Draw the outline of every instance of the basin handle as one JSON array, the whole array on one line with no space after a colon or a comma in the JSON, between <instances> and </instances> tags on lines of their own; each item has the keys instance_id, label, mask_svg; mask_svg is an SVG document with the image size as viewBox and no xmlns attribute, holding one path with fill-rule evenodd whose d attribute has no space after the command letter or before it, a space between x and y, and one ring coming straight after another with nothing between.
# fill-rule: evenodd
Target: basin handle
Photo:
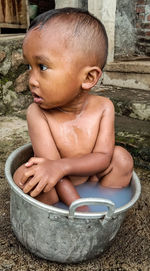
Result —
<instances>
[{"instance_id":1,"label":"basin handle","mask_svg":"<svg viewBox=\"0 0 150 271\"><path fill-rule=\"evenodd\" d=\"M108 209L107 213L104 214L103 224L104 224L109 220L111 219L114 213L115 209L115 205L111 200L100 198L80 198L82 199L78 199L73 202L72 203L69 208L69 218L71 219L75 217L76 217L75 211L79 206L88 205L105 205ZM81 216L79 217L86 218L94 218L101 217L103 213L101 212L97 213L91 212L86 213L82 212L82 214L80 211Z\"/></svg>"}]
</instances>

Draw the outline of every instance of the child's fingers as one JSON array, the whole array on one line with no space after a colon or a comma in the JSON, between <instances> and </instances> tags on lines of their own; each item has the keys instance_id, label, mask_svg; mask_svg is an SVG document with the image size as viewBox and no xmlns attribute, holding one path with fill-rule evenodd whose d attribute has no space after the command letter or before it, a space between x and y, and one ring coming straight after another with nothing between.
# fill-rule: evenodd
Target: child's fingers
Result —
<instances>
[{"instance_id":1,"label":"child's fingers","mask_svg":"<svg viewBox=\"0 0 150 271\"><path fill-rule=\"evenodd\" d=\"M30 192L36 185L40 180L39 177L35 177L31 178L31 179L27 184L26 183L23 189L23 192L26 193Z\"/></svg>"},{"instance_id":2,"label":"child's fingers","mask_svg":"<svg viewBox=\"0 0 150 271\"><path fill-rule=\"evenodd\" d=\"M27 167L32 167L30 166L35 165L42 162L43 162L43 158L33 157L29 159L28 162L25 163L26 168Z\"/></svg>"},{"instance_id":3,"label":"child's fingers","mask_svg":"<svg viewBox=\"0 0 150 271\"><path fill-rule=\"evenodd\" d=\"M44 183L44 181L40 181L36 187L30 194L32 197L35 197L39 195L43 190L46 184L46 180Z\"/></svg>"},{"instance_id":4,"label":"child's fingers","mask_svg":"<svg viewBox=\"0 0 150 271\"><path fill-rule=\"evenodd\" d=\"M45 187L43 191L44 192L48 192L55 186L52 184L48 183Z\"/></svg>"},{"instance_id":5,"label":"child's fingers","mask_svg":"<svg viewBox=\"0 0 150 271\"><path fill-rule=\"evenodd\" d=\"M34 174L34 169L32 168L30 169L26 169L26 170L22 176L21 180L20 180L22 184L25 184L29 177L32 177Z\"/></svg>"}]
</instances>

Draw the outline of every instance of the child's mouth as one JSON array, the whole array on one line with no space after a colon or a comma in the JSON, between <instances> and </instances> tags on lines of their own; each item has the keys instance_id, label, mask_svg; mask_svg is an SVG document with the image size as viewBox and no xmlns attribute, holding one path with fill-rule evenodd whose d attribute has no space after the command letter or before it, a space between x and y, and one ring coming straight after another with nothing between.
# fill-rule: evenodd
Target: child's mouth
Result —
<instances>
[{"instance_id":1,"label":"child's mouth","mask_svg":"<svg viewBox=\"0 0 150 271\"><path fill-rule=\"evenodd\" d=\"M40 104L41 104L43 99L35 93L32 92L33 99L35 103Z\"/></svg>"}]
</instances>

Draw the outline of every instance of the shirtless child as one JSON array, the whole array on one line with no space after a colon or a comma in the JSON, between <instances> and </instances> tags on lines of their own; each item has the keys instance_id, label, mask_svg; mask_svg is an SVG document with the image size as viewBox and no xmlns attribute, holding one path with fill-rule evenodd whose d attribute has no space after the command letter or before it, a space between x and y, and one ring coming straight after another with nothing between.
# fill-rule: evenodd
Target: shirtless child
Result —
<instances>
[{"instance_id":1,"label":"shirtless child","mask_svg":"<svg viewBox=\"0 0 150 271\"><path fill-rule=\"evenodd\" d=\"M76 190L75 186L87 181L100 182L103 186L115 188L120 188L128 185L132 176L133 166L133 161L131 156L123 147L115 146L114 127L114 107L112 103L109 99L103 97L90 94L89 91L95 86L102 74L103 68L106 62L108 45L106 32L102 23L87 12L79 9L67 8L57 10L52 10L40 15L33 21L25 38L23 44L23 54L29 68L29 85L34 101L29 107L27 111L27 116L28 128L34 152L34 156L28 162L17 169L14 175L14 182L26 193L47 204L54 204L60 200L69 205L75 200L80 197Z\"/></svg>"}]
</instances>

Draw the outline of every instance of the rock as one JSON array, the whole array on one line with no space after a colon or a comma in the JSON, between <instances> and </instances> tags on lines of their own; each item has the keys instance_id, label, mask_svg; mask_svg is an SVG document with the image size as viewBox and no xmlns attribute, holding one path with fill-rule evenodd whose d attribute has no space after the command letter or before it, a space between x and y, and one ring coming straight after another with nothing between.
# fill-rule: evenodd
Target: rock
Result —
<instances>
[{"instance_id":1,"label":"rock","mask_svg":"<svg viewBox=\"0 0 150 271\"><path fill-rule=\"evenodd\" d=\"M17 94L13 91L8 89L4 89L3 92L3 100L4 104L10 106L10 107L15 106L17 98Z\"/></svg>"},{"instance_id":2,"label":"rock","mask_svg":"<svg viewBox=\"0 0 150 271\"><path fill-rule=\"evenodd\" d=\"M16 105L17 95L13 90L12 92L12 85L13 85L12 81L8 81L5 85L4 84L2 88L3 90L3 101L4 105L11 107Z\"/></svg>"},{"instance_id":3,"label":"rock","mask_svg":"<svg viewBox=\"0 0 150 271\"><path fill-rule=\"evenodd\" d=\"M132 114L131 112L130 117L137 118L141 120L150 120L150 104L134 103L132 103Z\"/></svg>"},{"instance_id":4,"label":"rock","mask_svg":"<svg viewBox=\"0 0 150 271\"><path fill-rule=\"evenodd\" d=\"M10 81L6 82L2 87L3 91L3 93L9 89L11 89L9 88L13 85L12 81Z\"/></svg>"},{"instance_id":5,"label":"rock","mask_svg":"<svg viewBox=\"0 0 150 271\"><path fill-rule=\"evenodd\" d=\"M1 66L0 64L0 73L5 76L5 74L6 76L9 71L11 67L11 62L9 58L6 58L5 61L4 60Z\"/></svg>"},{"instance_id":6,"label":"rock","mask_svg":"<svg viewBox=\"0 0 150 271\"><path fill-rule=\"evenodd\" d=\"M0 103L0 105L2 112L6 113L17 112L26 108L27 108L32 101L32 97L30 93L30 91L28 94L24 95L21 93L16 93L13 89L13 85L12 81L8 81L4 86L3 84L2 93L2 107Z\"/></svg>"},{"instance_id":7,"label":"rock","mask_svg":"<svg viewBox=\"0 0 150 271\"><path fill-rule=\"evenodd\" d=\"M17 79L16 78L15 85L15 91L18 92L22 92L27 90L28 82L28 71L25 71L22 75L21 73Z\"/></svg>"},{"instance_id":8,"label":"rock","mask_svg":"<svg viewBox=\"0 0 150 271\"><path fill-rule=\"evenodd\" d=\"M23 59L22 50L21 49L17 51L13 51L12 54L12 67L18 68L18 65L19 67L22 63L23 65Z\"/></svg>"},{"instance_id":9,"label":"rock","mask_svg":"<svg viewBox=\"0 0 150 271\"><path fill-rule=\"evenodd\" d=\"M5 59L6 55L7 54L3 51L0 51L0 62L1 62Z\"/></svg>"},{"instance_id":10,"label":"rock","mask_svg":"<svg viewBox=\"0 0 150 271\"><path fill-rule=\"evenodd\" d=\"M2 100L0 102L0 116L4 115L6 112L6 108Z\"/></svg>"}]
</instances>

